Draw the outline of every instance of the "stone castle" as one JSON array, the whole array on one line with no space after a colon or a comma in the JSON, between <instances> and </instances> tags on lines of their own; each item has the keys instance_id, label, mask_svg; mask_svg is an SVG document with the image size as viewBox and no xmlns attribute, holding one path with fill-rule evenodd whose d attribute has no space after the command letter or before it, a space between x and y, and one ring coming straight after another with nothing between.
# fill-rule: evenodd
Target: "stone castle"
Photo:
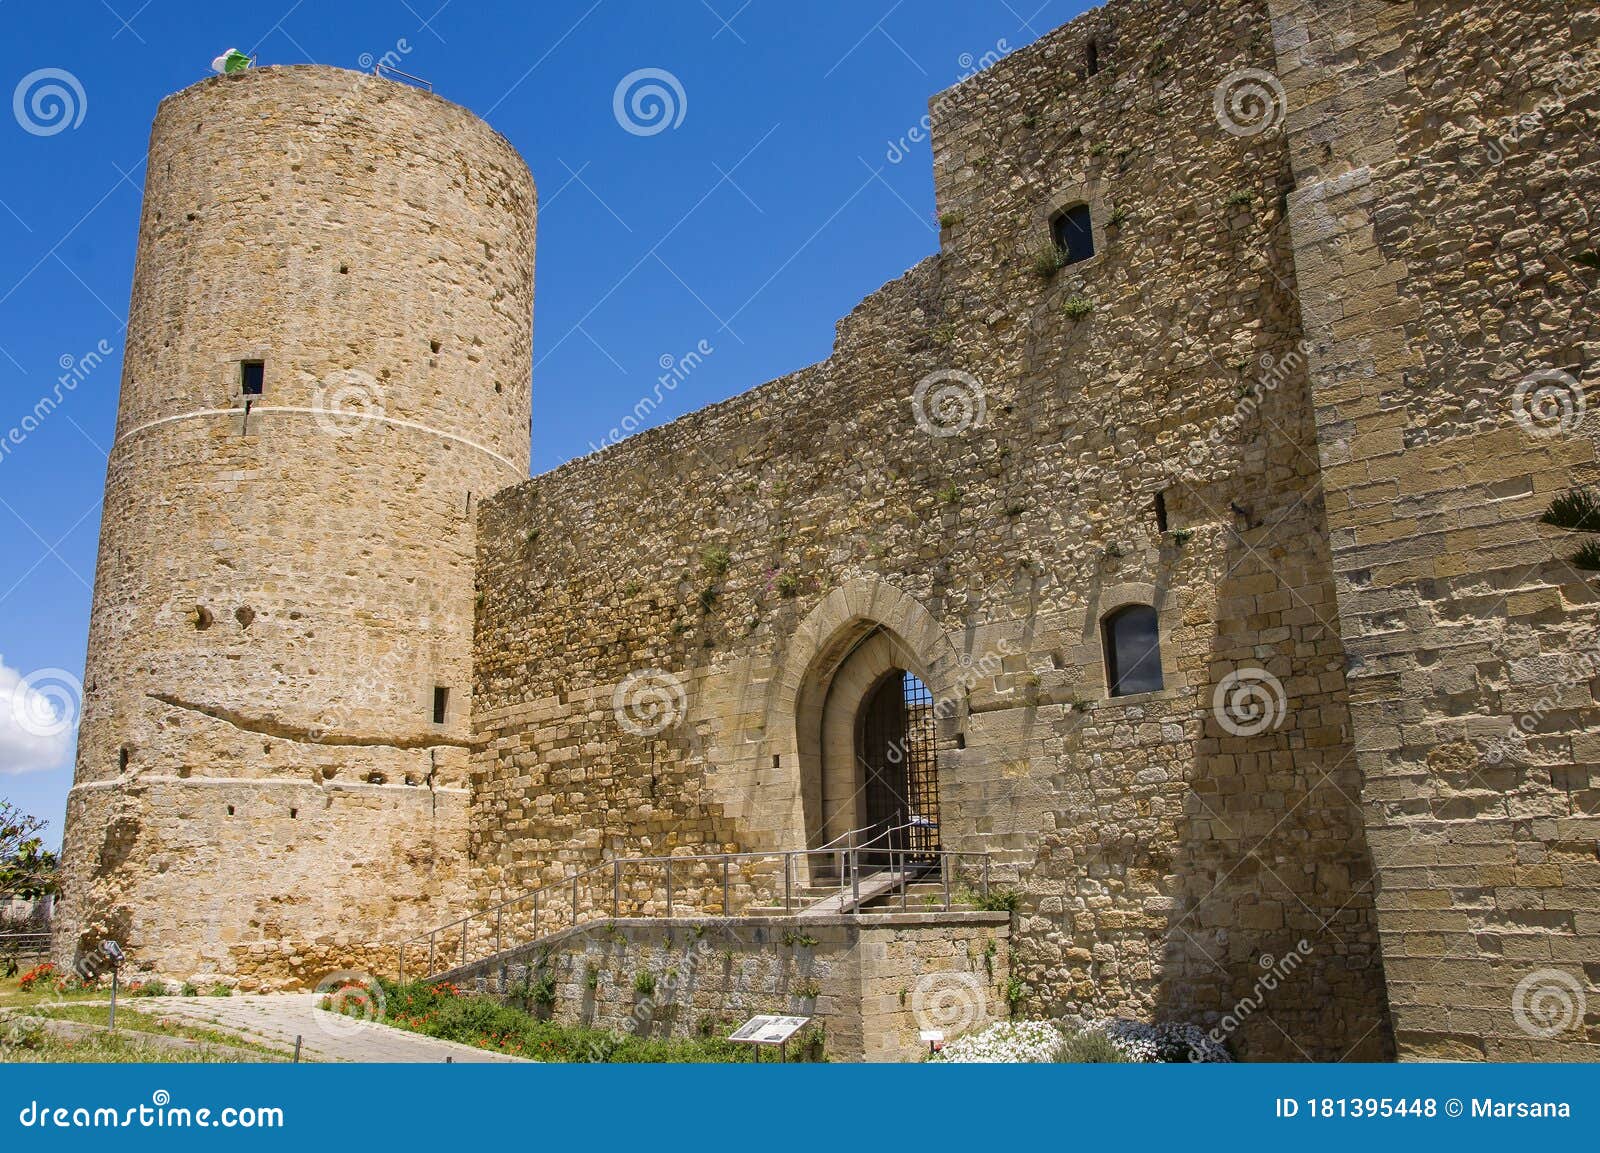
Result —
<instances>
[{"instance_id":1,"label":"stone castle","mask_svg":"<svg viewBox=\"0 0 1600 1153\"><path fill-rule=\"evenodd\" d=\"M1484 0L1114 0L939 95L930 106L941 249L845 317L828 360L529 480L535 185L515 149L470 114L418 88L323 67L266 68L202 82L162 102L152 135L116 441L111 456L56 948L66 962L115 937L142 971L272 988L311 986L334 969L442 971L473 953L397 956L397 942L542 886L571 895L571 921L621 910L624 864L681 856L677 879L627 880L629 909L679 924L736 910L724 857L871 843L978 861L1015 912L906 914L871 941L840 930L864 999L892 1014L924 966L956 962L999 1010L1230 1024L1233 1051L1257 1059L1594 1059L1600 1052L1600 709L1594 696L1600 604L1566 534L1539 522L1552 497L1598 478L1582 395L1600 347L1597 13L1581 3ZM777 900L774 874L739 870L751 907ZM807 884L836 883L825 855L802 859Z\"/></svg>"}]
</instances>

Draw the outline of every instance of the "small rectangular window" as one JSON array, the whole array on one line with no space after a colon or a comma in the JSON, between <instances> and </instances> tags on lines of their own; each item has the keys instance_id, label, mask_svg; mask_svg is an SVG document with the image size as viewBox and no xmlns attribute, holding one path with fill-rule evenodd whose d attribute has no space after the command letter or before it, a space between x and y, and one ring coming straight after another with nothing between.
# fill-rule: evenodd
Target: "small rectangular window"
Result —
<instances>
[{"instance_id":1,"label":"small rectangular window","mask_svg":"<svg viewBox=\"0 0 1600 1153\"><path fill-rule=\"evenodd\" d=\"M446 719L448 705L449 689L443 686L435 686L433 697L433 724L444 724Z\"/></svg>"},{"instance_id":2,"label":"small rectangular window","mask_svg":"<svg viewBox=\"0 0 1600 1153\"><path fill-rule=\"evenodd\" d=\"M1168 531L1168 516L1164 493L1156 492L1154 499L1154 508L1158 531L1164 533Z\"/></svg>"},{"instance_id":3,"label":"small rectangular window","mask_svg":"<svg viewBox=\"0 0 1600 1153\"><path fill-rule=\"evenodd\" d=\"M240 381L242 394L246 396L259 396L263 394L264 388L264 361L258 360L246 360L240 362Z\"/></svg>"}]
</instances>

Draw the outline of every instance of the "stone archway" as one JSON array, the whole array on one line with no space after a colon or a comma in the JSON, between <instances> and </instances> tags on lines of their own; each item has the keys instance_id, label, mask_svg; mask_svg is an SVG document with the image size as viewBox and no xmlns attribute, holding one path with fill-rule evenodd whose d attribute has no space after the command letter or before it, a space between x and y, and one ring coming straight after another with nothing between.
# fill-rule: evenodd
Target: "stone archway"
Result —
<instances>
[{"instance_id":1,"label":"stone archway","mask_svg":"<svg viewBox=\"0 0 1600 1153\"><path fill-rule=\"evenodd\" d=\"M957 682L961 669L958 654L933 617L908 593L878 578L860 578L831 593L807 617L793 635L780 679L779 702L792 702L792 716L772 717L772 732L786 727L793 735L798 784L797 829L809 849L828 844L865 825L863 778L857 754L857 722L868 696L896 671L911 673L928 689L941 739L951 741L964 722L965 700Z\"/></svg>"}]
</instances>

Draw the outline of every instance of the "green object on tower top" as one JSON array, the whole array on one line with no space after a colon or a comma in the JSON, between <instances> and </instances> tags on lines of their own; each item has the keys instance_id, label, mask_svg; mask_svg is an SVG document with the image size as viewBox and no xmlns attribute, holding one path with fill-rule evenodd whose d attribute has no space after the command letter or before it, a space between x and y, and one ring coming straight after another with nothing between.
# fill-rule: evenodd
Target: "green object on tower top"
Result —
<instances>
[{"instance_id":1,"label":"green object on tower top","mask_svg":"<svg viewBox=\"0 0 1600 1153\"><path fill-rule=\"evenodd\" d=\"M224 74L232 74L244 71L250 67L252 59L236 49L230 48L224 53L215 58L212 63L213 71Z\"/></svg>"}]
</instances>

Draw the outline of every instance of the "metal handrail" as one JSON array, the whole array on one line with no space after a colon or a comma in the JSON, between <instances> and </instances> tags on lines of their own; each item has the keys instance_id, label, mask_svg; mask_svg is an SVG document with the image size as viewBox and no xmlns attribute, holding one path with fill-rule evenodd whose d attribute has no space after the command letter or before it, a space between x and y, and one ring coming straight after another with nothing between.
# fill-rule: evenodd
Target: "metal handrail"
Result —
<instances>
[{"instance_id":1,"label":"metal handrail","mask_svg":"<svg viewBox=\"0 0 1600 1153\"><path fill-rule=\"evenodd\" d=\"M621 880L624 867L658 865L664 867L667 916L672 916L673 887L671 871L674 865L721 864L722 870L723 916L730 915L730 867L737 862L760 860L781 860L783 865L783 908L790 909L795 859L821 855L836 857L840 868L841 898L846 880L845 859L850 859L849 882L857 912L859 904L860 851L892 832L913 826L909 823L884 830L865 843L844 850L828 848L755 852L675 855L612 859L467 914L462 917L398 941L400 979L404 981L407 946L428 942L428 972L433 973L439 937L461 929L461 955L453 969L469 963L470 924L494 918L495 954L504 951L503 922L505 909L532 900L533 941L547 934L538 933L541 899L559 889L571 891L571 927L579 924L581 881L608 870L612 872L612 909L609 916L594 916L595 921L621 917ZM989 853L935 850L944 879L945 911L951 905L949 875L951 863L977 857L982 863L982 891L988 895ZM906 887L909 856L929 854L907 849L886 849L892 861L897 854L900 858L902 909L906 908ZM591 914L598 903L590 900Z\"/></svg>"},{"instance_id":2,"label":"metal handrail","mask_svg":"<svg viewBox=\"0 0 1600 1153\"><path fill-rule=\"evenodd\" d=\"M391 76L402 78L429 92L433 92L433 86L432 82L396 68L379 59L373 66L373 74L378 77L383 78Z\"/></svg>"}]
</instances>

